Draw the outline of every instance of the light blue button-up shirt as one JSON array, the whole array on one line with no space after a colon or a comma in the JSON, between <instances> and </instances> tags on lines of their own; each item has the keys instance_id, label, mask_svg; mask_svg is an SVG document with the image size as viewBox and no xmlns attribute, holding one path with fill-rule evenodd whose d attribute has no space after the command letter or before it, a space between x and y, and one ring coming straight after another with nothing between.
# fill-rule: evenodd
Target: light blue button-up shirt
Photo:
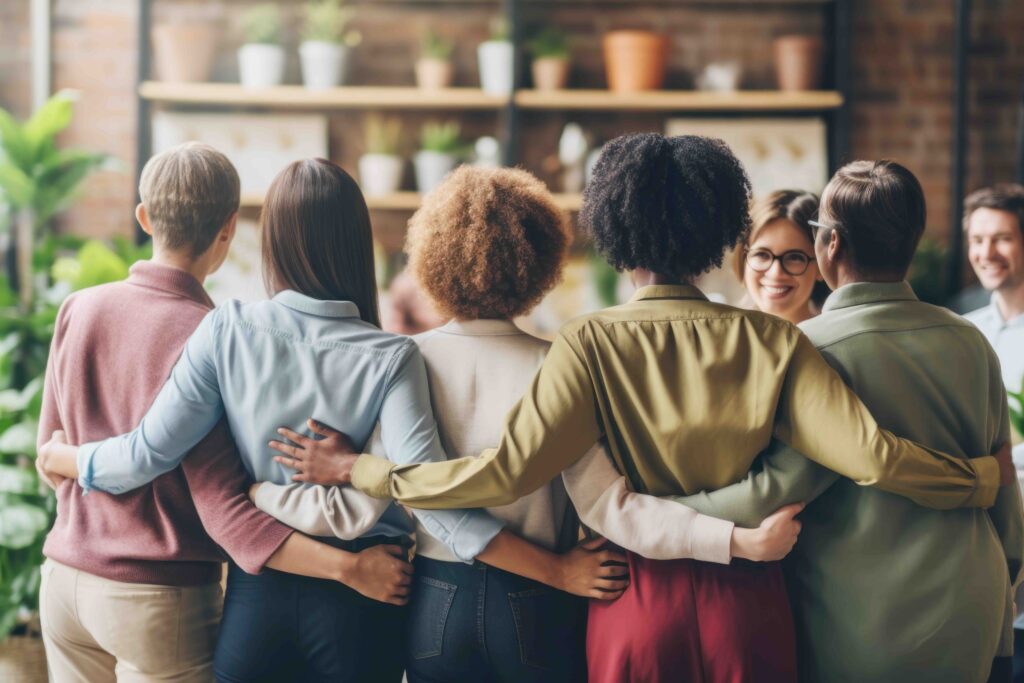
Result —
<instances>
[{"instance_id":1,"label":"light blue button-up shirt","mask_svg":"<svg viewBox=\"0 0 1024 683\"><path fill-rule=\"evenodd\" d=\"M989 305L963 316L975 325L987 339L995 351L999 359L1004 383L1009 390L1020 391L1024 385L1024 314L1005 321L998 307L995 295ZM1017 445L1012 452L1017 469L1024 469L1024 443ZM1020 627L1024 628L1024 614L1020 621Z\"/></svg>"},{"instance_id":2,"label":"light blue button-up shirt","mask_svg":"<svg viewBox=\"0 0 1024 683\"><path fill-rule=\"evenodd\" d=\"M116 494L137 488L178 466L188 452L226 415L246 470L257 482L290 483L293 472L272 460L276 452L266 446L281 425L309 435L306 420L310 417L348 434L359 448L366 442L379 420L383 445L402 463L445 460L431 407L425 365L415 344L409 338L387 333L361 320L356 305L346 301L321 301L287 290L268 301L244 304L233 300L209 312L192 336L170 377L139 426L131 433L81 446L78 457L79 482L86 491L92 488ZM504 524L482 510L414 511L428 531L447 545L460 560L470 562L502 528ZM413 530L408 516L392 504L367 535L402 535Z\"/></svg>"}]
</instances>

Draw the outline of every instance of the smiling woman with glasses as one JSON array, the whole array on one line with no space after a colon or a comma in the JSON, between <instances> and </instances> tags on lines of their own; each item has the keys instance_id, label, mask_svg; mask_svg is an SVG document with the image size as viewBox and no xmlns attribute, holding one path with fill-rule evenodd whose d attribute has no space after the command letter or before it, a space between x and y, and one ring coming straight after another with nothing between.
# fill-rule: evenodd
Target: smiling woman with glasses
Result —
<instances>
[{"instance_id":1,"label":"smiling woman with glasses","mask_svg":"<svg viewBox=\"0 0 1024 683\"><path fill-rule=\"evenodd\" d=\"M752 210L752 228L746 244L737 254L734 262L737 276L746 287L750 307L776 315L797 324L816 315L828 291L819 273L814 254L812 219L816 218L819 200L815 194L791 190L779 190L756 202Z\"/></svg>"}]
</instances>

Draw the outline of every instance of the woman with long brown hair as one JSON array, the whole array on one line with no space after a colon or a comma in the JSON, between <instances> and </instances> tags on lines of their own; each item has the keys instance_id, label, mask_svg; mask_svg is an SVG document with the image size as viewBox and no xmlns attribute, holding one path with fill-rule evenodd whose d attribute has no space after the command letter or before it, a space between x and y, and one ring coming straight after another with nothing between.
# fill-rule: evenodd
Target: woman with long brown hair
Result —
<instances>
[{"instance_id":1,"label":"woman with long brown hair","mask_svg":"<svg viewBox=\"0 0 1024 683\"><path fill-rule=\"evenodd\" d=\"M423 360L413 340L380 331L369 215L358 186L350 176L328 160L312 159L292 163L272 182L263 211L263 272L272 300L248 304L228 302L208 315L190 340L171 377L138 428L129 434L72 450L79 466L65 476L78 476L83 486L118 494L141 485L175 467L221 415L226 414L244 464L256 482L291 482L290 471L273 461L267 443L281 423L303 433L330 437L329 423L365 443L379 424L376 440L407 463L445 459L434 421ZM267 572L254 577L231 565L215 671L220 681L399 681L402 675L408 582L361 595L337 583ZM473 562L477 557L503 569L520 570L531 550L528 543L503 529L504 523L482 510L416 514L421 526L459 562ZM321 535L349 550L390 543L396 563L405 563L406 551L401 547L415 527L407 514L397 507L349 490L332 503L344 513ZM560 555L560 587L583 595L601 589L621 592L627 582L609 578L604 551L584 551Z\"/></svg>"}]
</instances>

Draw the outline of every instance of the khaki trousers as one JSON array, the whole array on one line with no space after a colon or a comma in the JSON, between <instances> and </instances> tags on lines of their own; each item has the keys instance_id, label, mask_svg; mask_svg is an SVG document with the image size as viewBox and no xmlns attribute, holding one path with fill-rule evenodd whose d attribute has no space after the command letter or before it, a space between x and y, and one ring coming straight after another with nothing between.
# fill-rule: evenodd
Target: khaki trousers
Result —
<instances>
[{"instance_id":1,"label":"khaki trousers","mask_svg":"<svg viewBox=\"0 0 1024 683\"><path fill-rule=\"evenodd\" d=\"M153 681L181 683L207 683L213 680L212 664L222 608L221 586L216 583L197 587L181 587L117 582L86 573L46 559L43 566L40 594L40 613L50 681L57 683L145 683Z\"/></svg>"}]
</instances>

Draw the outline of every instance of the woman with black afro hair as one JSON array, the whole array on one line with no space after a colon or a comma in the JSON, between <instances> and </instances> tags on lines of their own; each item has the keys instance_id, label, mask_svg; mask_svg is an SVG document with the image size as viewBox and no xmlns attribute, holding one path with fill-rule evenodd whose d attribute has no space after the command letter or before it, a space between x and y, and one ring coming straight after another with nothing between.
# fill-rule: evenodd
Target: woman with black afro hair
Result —
<instances>
[{"instance_id":1,"label":"woman with black afro hair","mask_svg":"<svg viewBox=\"0 0 1024 683\"><path fill-rule=\"evenodd\" d=\"M748 232L750 184L740 164L723 142L704 138L644 134L621 137L607 144L585 194L582 216L600 252L618 269L630 269L638 290L628 303L575 319L562 327L524 397L508 413L500 443L478 456L431 463L401 465L369 454L355 456L342 438L312 442L292 451L300 461L329 460L333 478L320 483L350 483L367 493L421 509L506 505L540 488L604 439L613 461L635 491L662 496L719 489L746 477L759 454L774 438L848 478L939 508L991 505L1002 479L1013 479L992 457L965 460L922 447L881 430L865 407L793 324L774 316L709 302L690 281L713 266ZM590 601L587 638L588 679L603 683L631 681L780 682L796 680L794 627L779 563L729 562L730 547L719 547L717 563L682 559L654 561L627 552L630 586L616 601ZM526 610L516 618L525 642L543 641L552 625ZM790 505L773 518L796 538L800 505ZM693 538L693 547L707 550L720 535Z\"/></svg>"}]
</instances>

